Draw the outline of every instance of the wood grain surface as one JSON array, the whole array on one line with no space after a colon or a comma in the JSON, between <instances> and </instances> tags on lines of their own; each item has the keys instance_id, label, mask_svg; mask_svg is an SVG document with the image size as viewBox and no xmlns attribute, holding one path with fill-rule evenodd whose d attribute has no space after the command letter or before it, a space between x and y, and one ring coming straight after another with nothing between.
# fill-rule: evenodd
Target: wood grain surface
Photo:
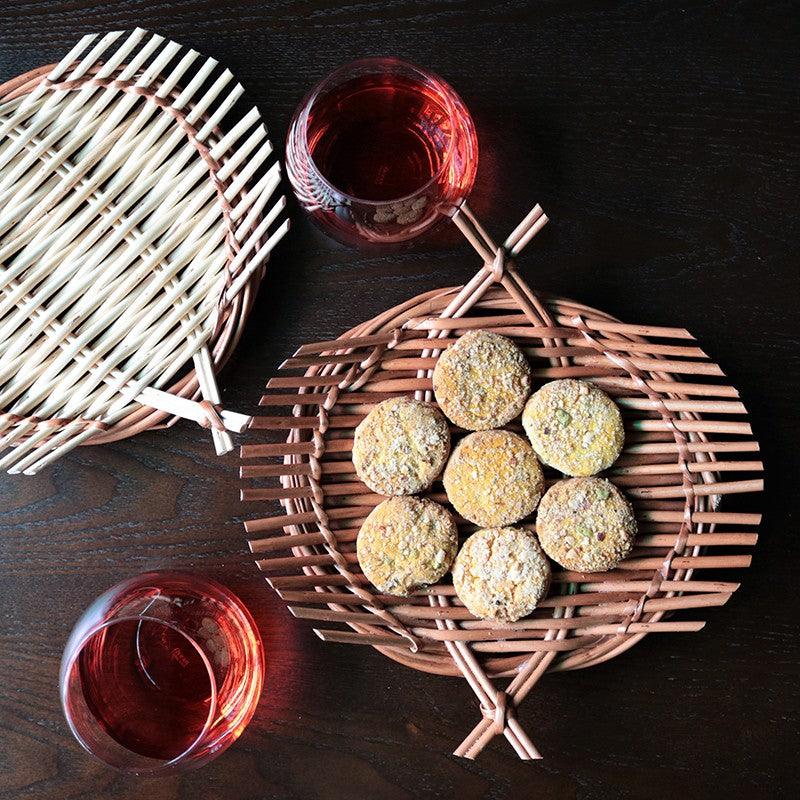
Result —
<instances>
[{"instance_id":1,"label":"wood grain surface","mask_svg":"<svg viewBox=\"0 0 800 800\"><path fill-rule=\"evenodd\" d=\"M477 718L472 694L462 682L415 673L363 648L324 645L273 596L247 555L240 521L252 512L238 501L237 457L214 458L208 434L189 423L100 448L82 448L35 478L0 476L0 798L381 800L543 798L766 798L799 796L796 756L800 710L797 571L800 555L797 515L800 375L798 308L798 96L800 4L793 2L513 2L299 2L8 0L0 8L0 81L61 56L82 32L145 26L219 59L229 66L261 108L280 149L290 115L306 90L335 66L361 55L394 53L441 73L456 86L475 116L482 154L473 204L497 236L507 233L537 200L553 221L529 248L521 265L533 286L596 305L628 321L686 326L740 388L765 452L767 484L765 525L742 589L725 608L708 610L709 625L700 634L651 636L624 656L591 670L545 677L522 708L523 720L546 760L526 765L499 739L473 764L448 755ZM256 718L234 748L197 772L144 780L118 775L87 757L69 735L58 705L56 672L72 623L100 591L125 576L161 566L195 569L221 579L245 599L259 622L268 653L266 689ZM342 248L312 228L292 204L295 228L276 252L239 350L221 377L226 406L253 411L267 375L302 342L330 337L413 294L465 280L477 266L471 249L447 231L404 252L379 254Z\"/></svg>"}]
</instances>

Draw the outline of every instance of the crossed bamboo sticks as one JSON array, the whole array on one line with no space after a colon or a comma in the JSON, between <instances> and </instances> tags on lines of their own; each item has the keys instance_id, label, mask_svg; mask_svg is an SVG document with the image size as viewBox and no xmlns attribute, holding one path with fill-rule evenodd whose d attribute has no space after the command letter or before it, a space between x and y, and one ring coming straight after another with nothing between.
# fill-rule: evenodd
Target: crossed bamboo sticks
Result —
<instances>
[{"instance_id":1,"label":"crossed bamboo sticks","mask_svg":"<svg viewBox=\"0 0 800 800\"><path fill-rule=\"evenodd\" d=\"M465 315L494 283L499 283L518 304L533 326L552 326L553 322L545 308L516 273L512 261L546 224L548 219L538 203L499 247L495 243L464 201L451 218L483 260L483 267L462 289L440 315L444 319L456 319ZM482 720L453 753L459 756L474 758L495 735L503 735L521 759L539 759L540 754L516 718L515 708L543 674L557 653L535 653L525 662L525 666L505 691L496 688L473 653L467 641L445 641L448 651L479 700ZM445 595L429 597L431 604L447 607L450 601ZM548 630L545 639L562 638L566 635L566 628ZM457 627L453 619L437 620L437 627L452 630ZM444 328L429 334L430 338L444 338L451 332ZM555 618L572 615L572 608L556 610ZM421 357L438 356L439 350L424 350ZM553 342L545 338L543 345L550 346ZM424 392L426 399L431 400L431 392ZM422 371L418 374L422 377L427 374Z\"/></svg>"}]
</instances>

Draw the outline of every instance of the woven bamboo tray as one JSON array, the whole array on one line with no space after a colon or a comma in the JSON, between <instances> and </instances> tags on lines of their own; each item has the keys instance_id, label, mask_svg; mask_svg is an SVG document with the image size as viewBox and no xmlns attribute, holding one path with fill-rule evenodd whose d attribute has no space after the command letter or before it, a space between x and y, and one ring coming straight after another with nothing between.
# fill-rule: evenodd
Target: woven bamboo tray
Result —
<instances>
[{"instance_id":1,"label":"woven bamboo tray","mask_svg":"<svg viewBox=\"0 0 800 800\"><path fill-rule=\"evenodd\" d=\"M164 37L140 30L85 36L58 64L40 68L0 86L0 410L0 468L33 474L77 445L109 442L184 417L211 429L217 453L229 452L233 446L228 430L243 431L250 417L223 410L214 374L235 348L272 248L288 229L288 221L277 224L285 202L274 196L280 180L277 163L255 178L273 151L257 108L235 119L231 110L244 91L229 71Z\"/></svg>"},{"instance_id":2,"label":"woven bamboo tray","mask_svg":"<svg viewBox=\"0 0 800 800\"><path fill-rule=\"evenodd\" d=\"M628 324L572 300L539 297L526 286L512 260L547 220L537 206L499 248L464 205L454 219L481 256L484 265L466 286L427 292L348 331L337 340L303 345L269 382L261 406L290 409L279 415L253 417L252 430L281 441L242 446L243 501L281 501L282 514L249 519L245 525L259 568L274 574L267 579L295 616L327 624L315 631L324 641L371 645L392 659L419 670L444 675L464 675L479 700L482 719L454 753L472 758L496 735L504 735L522 759L540 756L516 718L515 709L546 671L590 667L620 654L650 633L700 631L704 609L725 604L739 584L707 574L708 570L747 568L760 517L746 506L763 487L758 449L737 392L685 329ZM490 329L512 338L531 358L535 383L569 377L590 380L615 398L626 422L625 451L607 475L634 504L640 531L634 551L615 571L585 574L555 569L550 595L530 617L508 625L474 619L458 600L448 580L404 598L378 594L360 572L355 553L355 538L366 515L381 499L357 479L350 459L354 428L377 402L404 393L431 400L431 373L441 349L474 328ZM438 502L448 502L439 482L427 494ZM459 518L459 532L465 536L476 527ZM280 487L263 487L261 478L280 478ZM666 620L672 611L685 612L679 620ZM723 497L746 496L722 505ZM535 515L524 523L535 530ZM278 456L282 463L263 463Z\"/></svg>"}]
</instances>

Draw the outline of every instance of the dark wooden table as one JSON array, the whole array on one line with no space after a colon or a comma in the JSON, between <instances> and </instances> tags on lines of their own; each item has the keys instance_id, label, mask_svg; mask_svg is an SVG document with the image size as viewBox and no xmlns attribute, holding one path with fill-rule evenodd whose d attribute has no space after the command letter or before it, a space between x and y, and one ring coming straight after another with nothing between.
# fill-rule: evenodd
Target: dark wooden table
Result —
<instances>
[{"instance_id":1,"label":"dark wooden table","mask_svg":"<svg viewBox=\"0 0 800 800\"><path fill-rule=\"evenodd\" d=\"M473 697L465 684L409 671L364 648L324 645L273 596L247 554L240 520L252 512L238 502L237 457L214 459L207 434L189 423L102 448L82 448L35 478L0 476L0 798L259 798L406 800L410 798L768 798L797 796L798 676L798 475L800 374L798 355L798 27L800 4L788 2L521 2L297 3L199 0L106 2L11 2L0 8L0 80L59 58L82 32L145 26L227 63L261 108L280 147L291 112L309 86L339 64L366 54L396 54L433 69L453 81L474 114L480 134L481 159L473 204L497 234L505 234L537 200L553 221L528 250L522 266L535 287L583 300L630 321L686 325L740 387L762 441L768 481L762 538L740 593L725 608L708 611L709 624L699 635L652 635L627 654L598 668L544 678L521 713L546 759L523 765L499 739L473 764L448 755L477 717ZM242 595L258 619L268 652L267 688L256 718L233 749L198 772L147 780L120 776L88 758L69 735L57 702L57 666L70 626L95 595L118 579L159 566L190 568L218 577ZM313 229L292 207L295 228L276 253L240 348L221 378L227 406L251 411L274 366L304 341L330 337L414 293L463 281L477 266L470 247L447 235L388 256L343 249Z\"/></svg>"}]
</instances>

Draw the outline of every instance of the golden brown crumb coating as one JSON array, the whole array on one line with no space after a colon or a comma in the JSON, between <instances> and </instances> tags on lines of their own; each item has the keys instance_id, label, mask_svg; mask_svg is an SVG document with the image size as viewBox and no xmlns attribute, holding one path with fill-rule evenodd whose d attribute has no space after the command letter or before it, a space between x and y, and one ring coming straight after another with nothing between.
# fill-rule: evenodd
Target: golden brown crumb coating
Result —
<instances>
[{"instance_id":1,"label":"golden brown crumb coating","mask_svg":"<svg viewBox=\"0 0 800 800\"><path fill-rule=\"evenodd\" d=\"M519 521L534 510L544 489L544 481L541 467L532 449L522 437L504 430L475 432L464 437L454 449L445 469L443 480L448 499L458 512L470 521L485 527L499 527Z\"/></svg>"},{"instance_id":2,"label":"golden brown crumb coating","mask_svg":"<svg viewBox=\"0 0 800 800\"><path fill-rule=\"evenodd\" d=\"M444 507L430 500L413 497L394 497L383 502L374 508L362 525L357 538L357 555L360 567L367 578L377 589L388 594L404 596L417 587L434 583L447 573L454 559L458 544L457 527L451 515Z\"/></svg>"},{"instance_id":3,"label":"golden brown crumb coating","mask_svg":"<svg viewBox=\"0 0 800 800\"><path fill-rule=\"evenodd\" d=\"M541 501L537 515L536 530L540 543L549 557L568 569L583 572L598 572L613 569L629 554L633 547L637 527L632 507L616 486L606 479L594 477L561 480L548 489Z\"/></svg>"},{"instance_id":4,"label":"golden brown crumb coating","mask_svg":"<svg viewBox=\"0 0 800 800\"><path fill-rule=\"evenodd\" d=\"M485 430L502 426L520 414L531 389L531 371L526 356L509 338L484 330L468 331L441 354L434 369L433 386L436 399L445 415L455 424L467 430Z\"/></svg>"}]
</instances>

